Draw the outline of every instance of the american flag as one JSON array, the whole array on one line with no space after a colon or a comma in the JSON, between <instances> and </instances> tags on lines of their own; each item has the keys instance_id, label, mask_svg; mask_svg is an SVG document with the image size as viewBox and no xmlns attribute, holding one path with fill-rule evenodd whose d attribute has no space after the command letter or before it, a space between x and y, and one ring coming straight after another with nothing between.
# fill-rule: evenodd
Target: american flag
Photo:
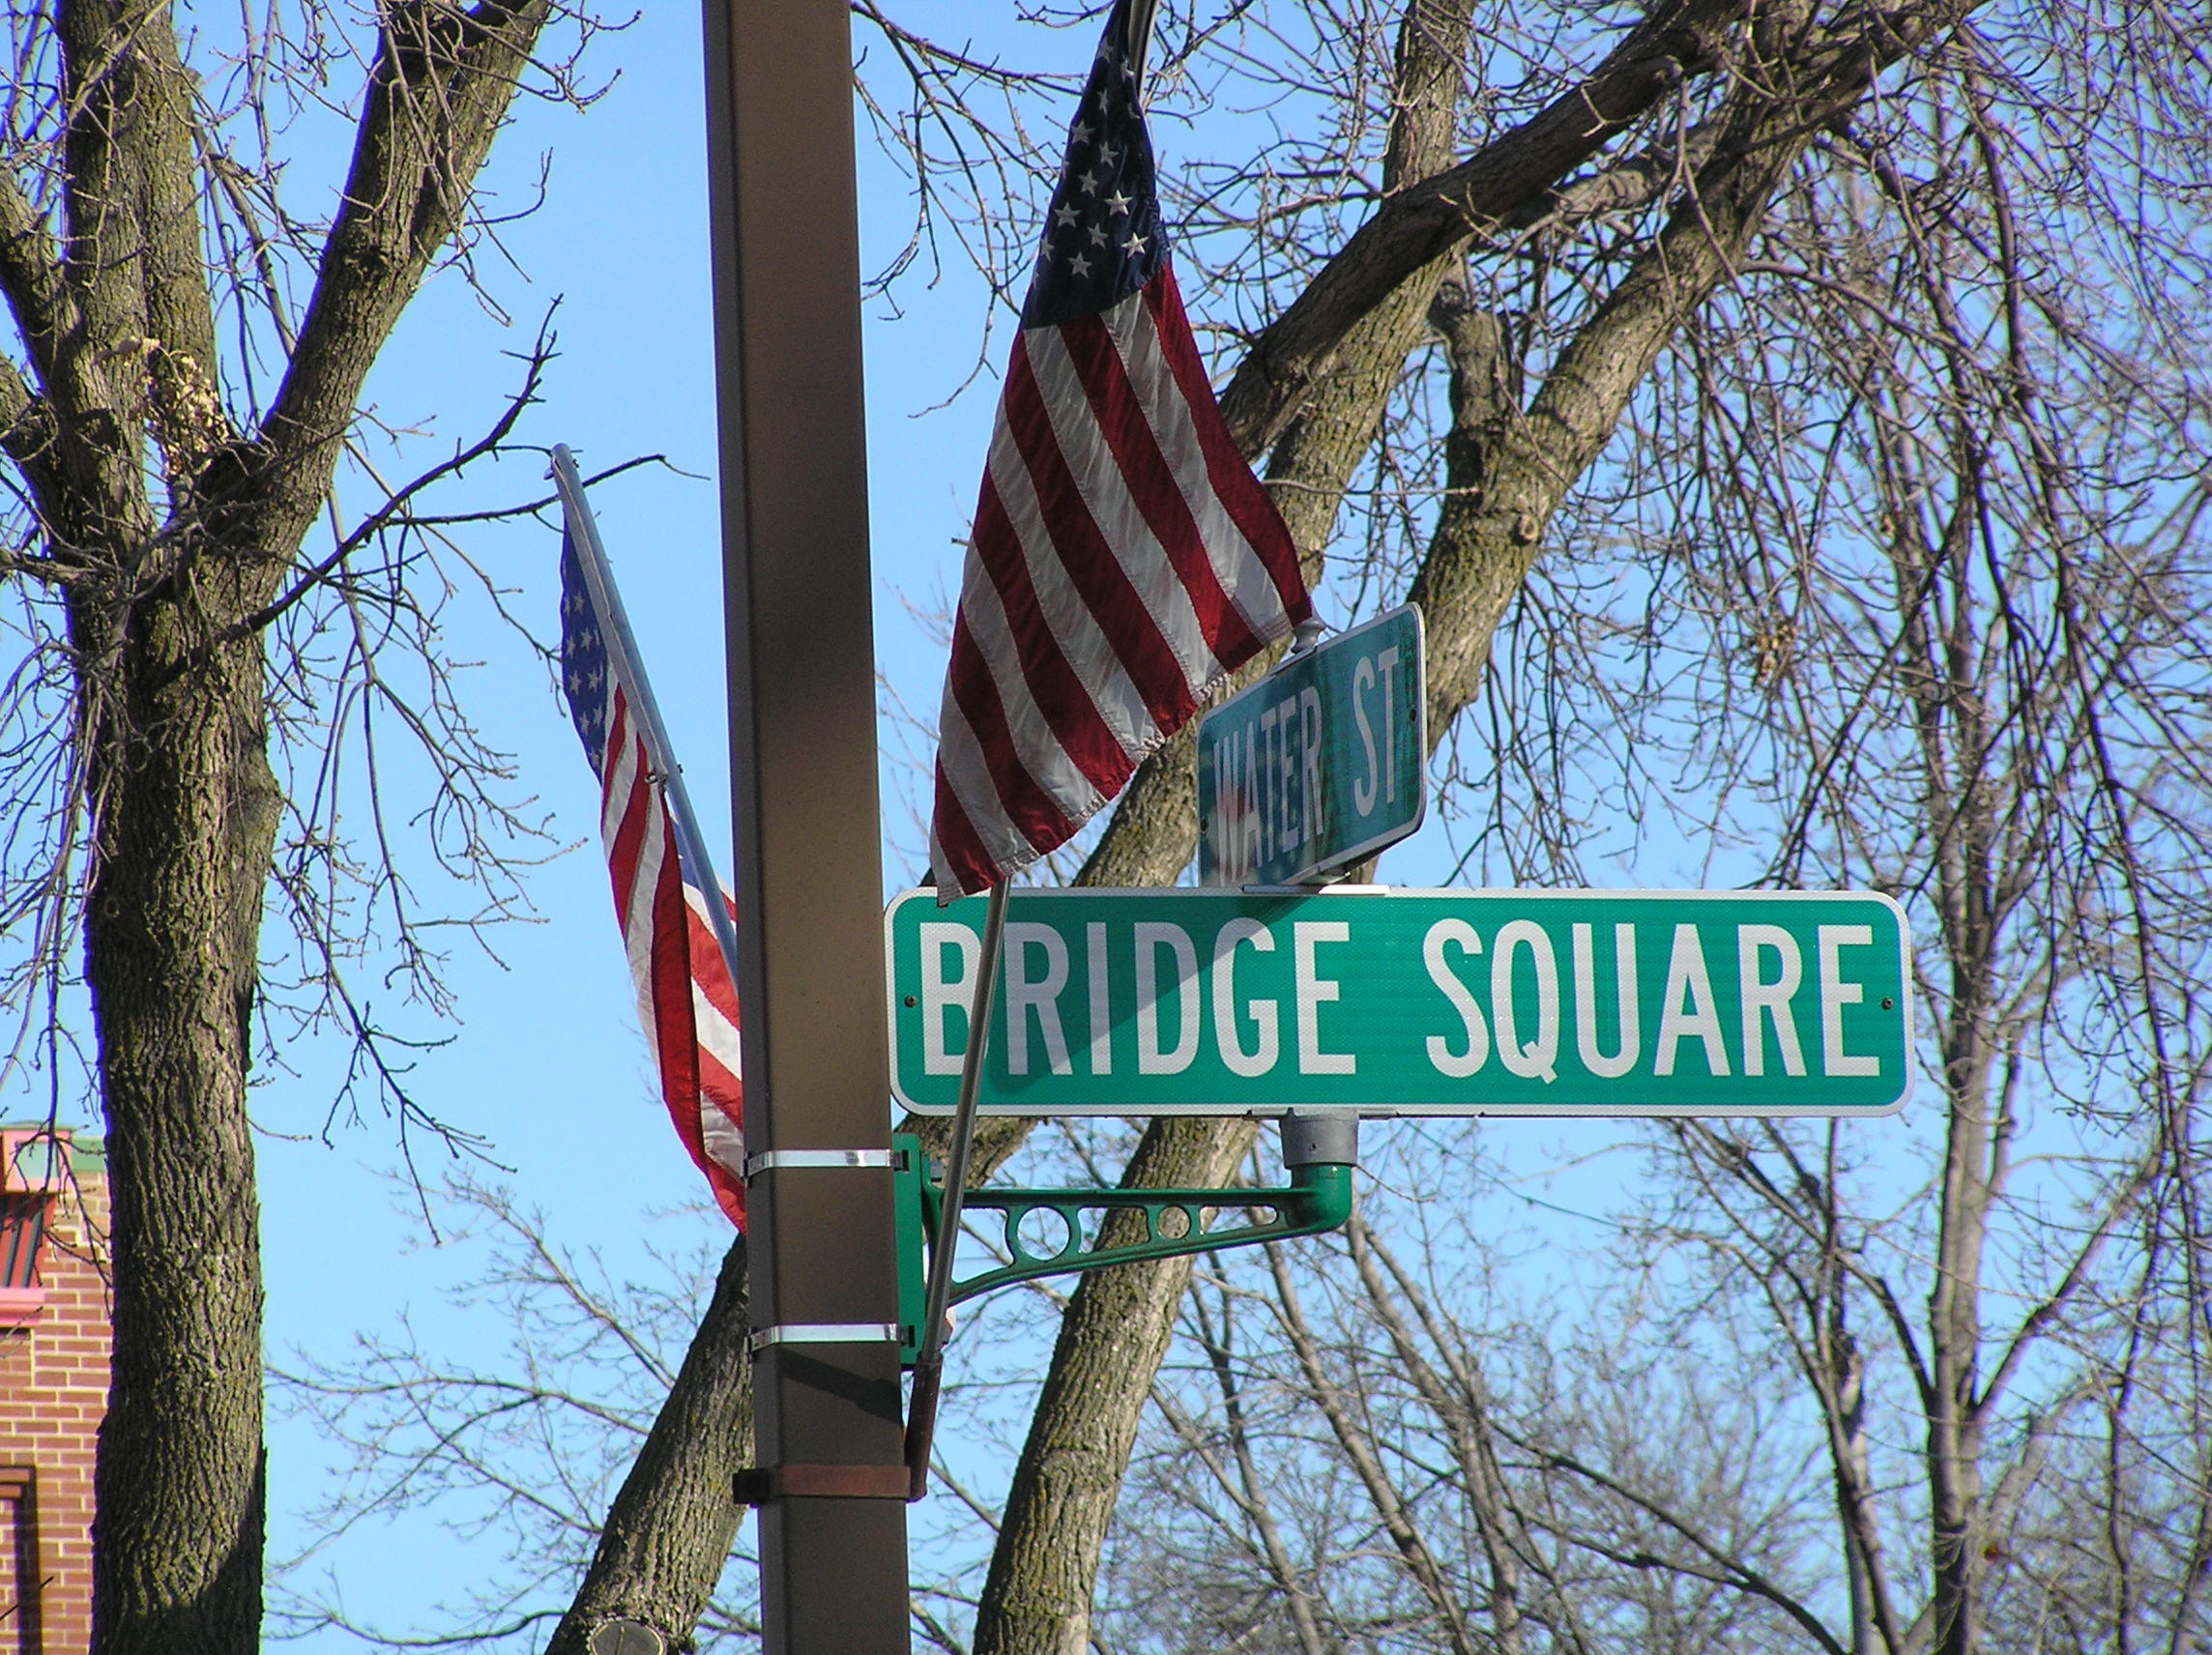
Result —
<instances>
[{"instance_id":1,"label":"american flag","mask_svg":"<svg viewBox=\"0 0 2212 1655\"><path fill-rule=\"evenodd\" d=\"M1288 532L1223 424L1170 268L1150 144L1137 98L1141 38L1126 0L1111 15L1073 125L1000 403L966 566L942 711L932 830L933 866L941 899L987 888L1065 842L1120 791L1144 757L1178 730L1229 673L1294 629L1312 610Z\"/></svg>"},{"instance_id":2,"label":"american flag","mask_svg":"<svg viewBox=\"0 0 2212 1655\"><path fill-rule=\"evenodd\" d=\"M625 682L609 650L606 621L593 600L571 536L563 535L562 681L574 722L601 789L601 834L641 1019L655 1048L662 1094L677 1132L733 1224L744 1228L742 1093L737 994L709 921L705 882L685 863L662 788L670 761L652 755L639 709L639 689Z\"/></svg>"}]
</instances>

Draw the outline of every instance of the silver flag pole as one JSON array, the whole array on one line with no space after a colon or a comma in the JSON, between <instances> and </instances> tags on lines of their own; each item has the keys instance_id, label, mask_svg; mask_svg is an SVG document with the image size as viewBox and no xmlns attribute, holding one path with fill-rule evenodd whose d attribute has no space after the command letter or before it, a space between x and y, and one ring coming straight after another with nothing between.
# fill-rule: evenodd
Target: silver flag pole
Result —
<instances>
[{"instance_id":1,"label":"silver flag pole","mask_svg":"<svg viewBox=\"0 0 2212 1655\"><path fill-rule=\"evenodd\" d=\"M1142 92L1152 36L1157 0L1132 0L1128 28L1131 76Z\"/></svg>"},{"instance_id":2,"label":"silver flag pole","mask_svg":"<svg viewBox=\"0 0 2212 1655\"><path fill-rule=\"evenodd\" d=\"M614 582L600 537L570 450L559 443L552 449L552 474L587 588L607 632L603 641L620 679L635 692L637 715L652 770L669 805L682 858L699 881L711 927L735 991L739 980L737 934L685 788Z\"/></svg>"},{"instance_id":3,"label":"silver flag pole","mask_svg":"<svg viewBox=\"0 0 2212 1655\"><path fill-rule=\"evenodd\" d=\"M906 1443L910 1501L919 1499L925 1491L943 1370L946 1322L980 1089L988 1049L1010 882L1002 877L989 890L968 1035L936 1230L931 1242L923 1322L917 1349Z\"/></svg>"}]
</instances>

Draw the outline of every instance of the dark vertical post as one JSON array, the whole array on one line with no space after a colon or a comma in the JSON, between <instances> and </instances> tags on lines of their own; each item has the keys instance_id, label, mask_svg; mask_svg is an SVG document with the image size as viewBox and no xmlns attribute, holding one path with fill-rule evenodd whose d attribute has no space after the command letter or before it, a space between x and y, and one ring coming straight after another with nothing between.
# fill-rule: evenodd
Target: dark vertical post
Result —
<instances>
[{"instance_id":1,"label":"dark vertical post","mask_svg":"<svg viewBox=\"0 0 2212 1655\"><path fill-rule=\"evenodd\" d=\"M850 44L845 0L706 0L707 92L746 1120L747 1152L888 1147L889 1121L881 968L881 887ZM764 1633L774 1655L877 1655L909 1649L903 1500L801 1491L903 1487L897 1344L879 1336L821 1343L827 1327L898 1321L890 1172L789 1166L764 1172L750 1183L751 1321L812 1341L767 1344L756 1351L756 1458L777 1491L760 1509ZM822 1474L823 1466L876 1466L879 1476Z\"/></svg>"}]
</instances>

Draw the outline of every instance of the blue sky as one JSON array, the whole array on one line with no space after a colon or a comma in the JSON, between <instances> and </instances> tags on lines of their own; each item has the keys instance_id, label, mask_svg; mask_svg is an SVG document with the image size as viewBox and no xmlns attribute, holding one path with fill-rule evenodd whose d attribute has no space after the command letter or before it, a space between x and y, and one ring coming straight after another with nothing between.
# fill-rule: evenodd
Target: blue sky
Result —
<instances>
[{"instance_id":1,"label":"blue sky","mask_svg":"<svg viewBox=\"0 0 2212 1655\"><path fill-rule=\"evenodd\" d=\"M507 227L480 258L504 319L449 271L434 279L405 318L370 387L382 421L421 432L399 471L481 429L512 382L511 363L556 296L562 353L524 435L575 447L587 474L639 453L664 452L678 471L637 470L594 494L626 604L712 842L727 845L728 816L700 72L694 11L656 7L596 45L592 68L620 79L589 114L526 102L496 152L490 180L509 204L529 198L543 156L552 167L544 209ZM531 875L537 921L454 949L455 1022L408 1026L451 1040L422 1054L409 1085L442 1118L489 1139L503 1177L564 1247L600 1250L615 1275L655 1274L648 1249L722 1239L713 1220L676 1214L699 1189L659 1111L593 837L596 790L543 667L515 639L464 603L454 610L468 709L488 740L514 753L520 788L547 811L556 841L579 847ZM354 1338L411 1315L427 1342L459 1354L494 1350L504 1330L440 1297L480 1256L437 1241L394 1176L400 1160L387 1120L320 1131L335 1082L334 1046L303 1042L258 1091L270 1353L341 1360ZM993 405L989 376L940 407L968 375L989 313L981 283L950 261L937 285L914 276L866 311L877 642L889 698L924 711L936 703L943 650L908 605L927 611L953 583ZM356 1611L403 1631L482 1573L481 1553L419 1524L359 1533L329 1553ZM1592 1239L1573 1216L1613 1205L1632 1176L1579 1124L1525 1123L1482 1131L1537 1164L1569 1165L1579 1136L1594 1157L1546 1190L1561 1249ZM462 549L510 594L510 606L549 636L558 590L552 531L525 524L472 532ZM330 1491L330 1450L302 1424L272 1425L272 1557L290 1555L313 1537L302 1515ZM1019 1373L1035 1343L984 1350L973 1334L954 1364L1010 1380L994 1420L953 1415L943 1447L977 1460L985 1493L1026 1408ZM1593 878L1723 886L1741 870L1718 853L1623 823ZM862 140L862 261L873 272L897 252L912 223L906 183ZM917 745L887 720L883 783L887 892L918 874L917 834L905 816ZM923 0L916 22L951 33L997 20L1023 59L1059 69L1086 61L1088 34L1013 33L1006 9ZM1385 858L1382 877L1408 886L1443 882L1455 860L1439 822ZM1905 1123L1880 1122L1859 1139L1885 1177L1914 1174ZM517 462L470 485L479 504L541 492L537 465ZM1569 1266L1533 1251L1517 1272L1528 1292ZM1161 122L1162 168L1175 167L1189 129ZM1371 1146L1415 1141L1405 1124L1369 1128ZM977 1316L1025 1326L1009 1301ZM306 150L302 169L341 160Z\"/></svg>"},{"instance_id":2,"label":"blue sky","mask_svg":"<svg viewBox=\"0 0 2212 1655\"><path fill-rule=\"evenodd\" d=\"M594 499L636 633L711 841L728 844L728 807L700 57L694 9L655 7L595 46L591 67L621 78L587 115L527 102L493 155L494 187L526 193L542 153L552 160L545 208L501 233L514 269L485 259L488 283L512 319L504 326L452 271L437 276L406 314L370 385L377 415L391 425L432 429L404 470L486 423L514 376L499 353L527 347L544 306L559 297L560 355L525 436L573 446L587 474L636 454L660 452L684 473L643 469L602 486ZM417 1031L453 1038L422 1058L411 1086L443 1118L486 1136L519 1200L542 1209L562 1244L603 1248L614 1269L645 1272L644 1241L680 1247L720 1220L644 1217L692 1201L698 1182L657 1106L595 838L596 786L543 668L480 612L464 694L487 740L515 754L520 790L540 799L559 840L579 847L530 875L538 921L492 937L499 959L462 944L453 954L458 1021ZM402 1187L392 1127L377 1118L320 1136L337 1053L327 1043L285 1053L300 1072L258 1090L269 1351L342 1358L357 1331L391 1327L402 1311L458 1353L494 1335L438 1298L473 1257L434 1243ZM991 409L987 394L917 421L955 382L982 321L980 291L950 281L937 293L904 292L905 321L871 320L868 342L878 631L886 671L923 704L943 664L907 618L900 593L925 600L950 579ZM404 1625L479 1565L412 1525L388 1535L370 1531L332 1554L357 1611ZM554 533L529 523L472 534L464 549L514 594L512 608L549 638L559 591ZM328 1450L303 1424L272 1422L272 1558L292 1554L313 1537L298 1514L326 1494ZM898 188L870 154L868 227L904 235ZM524 499L543 490L535 466L515 462L476 487L480 498Z\"/></svg>"},{"instance_id":3,"label":"blue sky","mask_svg":"<svg viewBox=\"0 0 2212 1655\"><path fill-rule=\"evenodd\" d=\"M488 180L505 207L530 199L542 157L551 163L545 204L478 252L494 308L451 270L436 276L407 313L369 385L377 421L417 434L390 460L405 476L489 423L514 381L512 362L556 298L560 352L523 438L573 446L586 475L639 454L664 453L674 470L633 470L593 496L626 603L711 843L726 847L729 823L700 53L694 10L656 6L596 44L588 67L616 83L587 114L526 101L495 152ZM388 1005L411 1033L450 1039L422 1053L408 1086L439 1117L488 1139L495 1171L563 1247L599 1250L616 1276L655 1274L649 1249L722 1243L717 1219L676 1213L701 1191L658 1107L595 840L596 788L544 666L475 598L453 607L463 701L486 741L514 755L518 792L536 798L558 843L576 847L530 874L535 920L452 948L453 1021ZM495 1351L503 1330L441 1297L480 1257L432 1234L406 1187L393 1125L379 1116L324 1129L343 1054L329 1040L291 1043L256 1092L271 1358L342 1361L356 1337L411 1318L427 1342L462 1355ZM991 303L980 281L949 257L937 283L911 275L865 318L876 632L888 701L933 710L944 666L942 645L917 619L953 588L996 394L988 375L946 403L971 373ZM481 1555L419 1523L358 1532L327 1553L356 1612L401 1632L482 1574ZM556 535L530 522L469 531L461 548L542 638L551 636L558 592ZM271 1422L271 1558L294 1555L316 1538L306 1517L332 1490L331 1450L301 1421ZM886 894L918 876L920 835L906 814L925 750L894 719L885 722ZM862 135L860 153L863 267L873 273L897 253L913 223L907 185ZM1004 45L1048 68L1080 68L1089 34L1015 33L1006 9L934 3L915 8L917 24L950 33L997 21ZM1435 818L1419 837L1386 857L1382 877L1407 885L1445 883L1457 858ZM292 189L303 202L343 163L329 122L304 125ZM483 505L546 493L536 463L522 458L471 481L469 502ZM1161 162L1172 169L1188 128L1162 124ZM422 1169L435 1182L443 1153L418 1139ZM1033 1346L995 1355L1018 1370ZM14 1095L0 1101L12 1117L36 1107ZM1004 1439L974 1447L1003 1464ZM312 1647L352 1647L327 1633Z\"/></svg>"},{"instance_id":4,"label":"blue sky","mask_svg":"<svg viewBox=\"0 0 2212 1655\"><path fill-rule=\"evenodd\" d=\"M727 845L728 816L700 57L693 11L656 7L596 45L592 66L620 79L587 115L527 102L493 155L493 187L526 194L543 154L552 163L544 209L501 232L512 269L483 259L505 323L451 270L434 278L408 312L370 384L379 420L435 433L414 455L470 437L495 411L513 375L500 352L521 350L555 297L561 354L525 435L573 446L586 474L641 453L662 452L681 473L640 469L597 489L594 501L628 611L711 842ZM580 846L530 876L538 920L454 952L457 1015L449 1044L423 1054L410 1084L436 1114L489 1138L504 1179L567 1246L602 1249L614 1271L649 1272L644 1245L684 1246L705 1220L661 1214L694 1199L697 1182L657 1108L593 833L596 789L542 667L480 615L484 640L465 693L488 740L514 753L523 790L543 802L559 840ZM393 1327L401 1315L459 1355L497 1337L438 1296L468 1270L474 1254L438 1244L396 1176L401 1163L386 1120L321 1133L336 1054L328 1044L286 1051L297 1072L258 1091L270 1353L342 1359L357 1333ZM972 368L990 302L974 275L949 262L936 286L912 278L867 309L870 487L879 662L893 697L933 710L943 671L942 647L913 616L953 588L996 392L988 379L943 406ZM416 1525L363 1532L328 1553L355 1611L397 1628L473 1578L471 1553ZM292 1555L316 1538L301 1515L328 1495L331 1452L302 1422L272 1422L272 1559ZM472 533L465 550L514 594L509 605L549 637L558 589L554 535L527 524ZM907 185L861 137L863 266L872 273L898 250L912 222ZM913 744L887 725L883 800L887 893L918 875L918 836L907 816ZM1452 861L1435 831L1393 855L1388 876L1405 883L1441 882ZM541 488L535 468L512 463L476 486L483 500L526 497ZM1018 49L1079 64L1088 45L1033 30Z\"/></svg>"}]
</instances>

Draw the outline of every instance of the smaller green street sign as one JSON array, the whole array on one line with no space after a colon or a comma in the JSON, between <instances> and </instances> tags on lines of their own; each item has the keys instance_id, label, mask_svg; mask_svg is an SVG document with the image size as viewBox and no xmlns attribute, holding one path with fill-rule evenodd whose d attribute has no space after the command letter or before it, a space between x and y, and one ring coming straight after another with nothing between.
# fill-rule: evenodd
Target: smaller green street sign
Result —
<instances>
[{"instance_id":1,"label":"smaller green street sign","mask_svg":"<svg viewBox=\"0 0 2212 1655\"><path fill-rule=\"evenodd\" d=\"M1266 679L1205 715L1198 730L1199 881L1204 886L1290 886L1315 882L1412 833L1421 823L1425 805L1425 682L1422 622L1418 608L1406 604L1284 661Z\"/></svg>"},{"instance_id":2,"label":"smaller green street sign","mask_svg":"<svg viewBox=\"0 0 2212 1655\"><path fill-rule=\"evenodd\" d=\"M1277 1115L1290 1108L1343 1107L1373 1115L1877 1116L1900 1108L1911 1085L1910 946L1903 912L1885 895L1854 892L1427 891L1341 886L1308 893L1228 890L1016 890L1009 896L998 1009L979 1099L985 1113L1014 1115ZM938 907L931 892L899 896L886 914L887 975L895 1099L922 1113L949 1113L956 1097L981 948L984 896Z\"/></svg>"}]
</instances>

